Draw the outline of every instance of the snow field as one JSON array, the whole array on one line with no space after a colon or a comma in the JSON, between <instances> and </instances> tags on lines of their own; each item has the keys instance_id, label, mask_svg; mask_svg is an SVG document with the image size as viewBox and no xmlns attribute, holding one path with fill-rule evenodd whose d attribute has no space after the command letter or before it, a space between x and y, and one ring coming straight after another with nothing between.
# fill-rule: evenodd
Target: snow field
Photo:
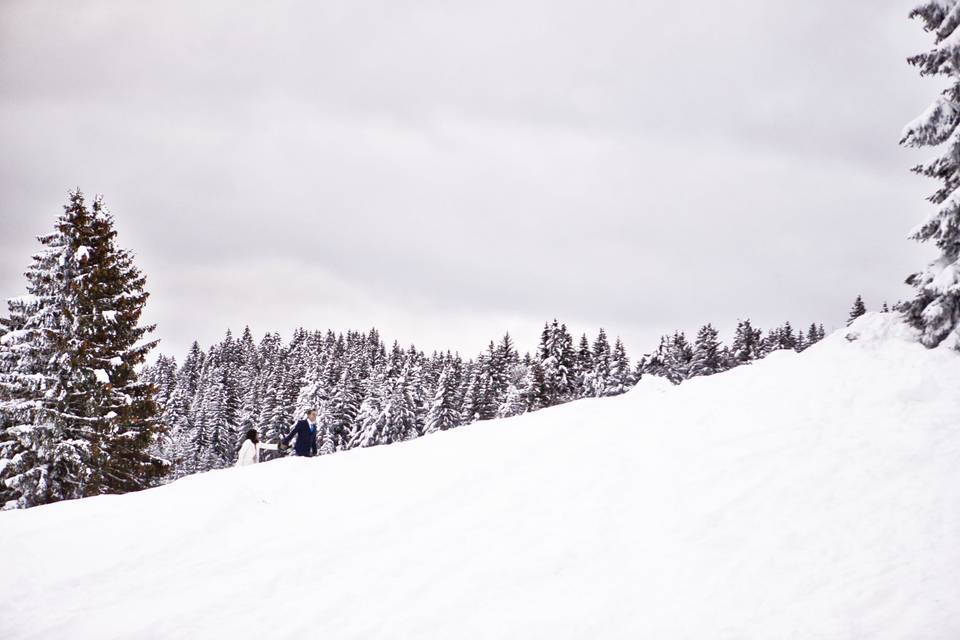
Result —
<instances>
[{"instance_id":1,"label":"snow field","mask_svg":"<svg viewBox=\"0 0 960 640\"><path fill-rule=\"evenodd\" d=\"M397 445L350 451L310 460L294 459L201 474L143 493L95 498L0 514L0 638L24 638L929 638L960 638L960 355L947 349L925 350L892 314L870 314L801 354L777 352L752 365L677 386L649 377L624 396L581 401L506 420L483 422Z\"/></svg>"}]
</instances>

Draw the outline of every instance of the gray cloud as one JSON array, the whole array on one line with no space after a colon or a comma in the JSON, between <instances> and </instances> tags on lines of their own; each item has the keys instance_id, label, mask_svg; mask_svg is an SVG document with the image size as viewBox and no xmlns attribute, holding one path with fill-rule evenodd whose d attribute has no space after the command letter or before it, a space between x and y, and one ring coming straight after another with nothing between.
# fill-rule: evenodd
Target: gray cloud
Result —
<instances>
[{"instance_id":1,"label":"gray cloud","mask_svg":"<svg viewBox=\"0 0 960 640\"><path fill-rule=\"evenodd\" d=\"M861 291L872 304L909 295L901 280L930 254L904 238L925 211L922 197L932 186L905 171L918 156L895 146L899 130L937 91L905 66L904 56L930 45L919 26L905 20L910 3L807 3L525 2L425 2L225 3L5 2L0 9L0 220L0 295L18 294L35 235L46 231L71 185L106 194L125 244L137 251L153 292L149 311L168 350L180 353L194 336L208 342L229 326L288 331L294 326L363 328L374 323L402 341L474 352L506 328L532 348L542 321L559 314L579 330L602 326L625 337L634 355L651 347L660 332L712 321L727 329L742 315L766 324L783 321L840 323L852 297Z\"/></svg>"}]
</instances>

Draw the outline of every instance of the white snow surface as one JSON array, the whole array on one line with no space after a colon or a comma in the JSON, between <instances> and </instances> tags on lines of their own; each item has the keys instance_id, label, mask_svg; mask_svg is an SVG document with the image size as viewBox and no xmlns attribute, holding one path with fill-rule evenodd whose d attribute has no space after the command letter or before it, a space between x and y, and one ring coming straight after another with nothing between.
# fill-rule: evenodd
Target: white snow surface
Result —
<instances>
[{"instance_id":1,"label":"white snow surface","mask_svg":"<svg viewBox=\"0 0 960 640\"><path fill-rule=\"evenodd\" d=\"M621 397L582 401L516 418L480 423L405 443L309 459L288 459L198 475L139 494L101 497L0 514L0 636L6 640L36 638L712 638L876 638L960 639L960 354L946 349L925 350L892 314L870 314L801 354L778 352L758 363L677 386L651 378Z\"/></svg>"}]
</instances>

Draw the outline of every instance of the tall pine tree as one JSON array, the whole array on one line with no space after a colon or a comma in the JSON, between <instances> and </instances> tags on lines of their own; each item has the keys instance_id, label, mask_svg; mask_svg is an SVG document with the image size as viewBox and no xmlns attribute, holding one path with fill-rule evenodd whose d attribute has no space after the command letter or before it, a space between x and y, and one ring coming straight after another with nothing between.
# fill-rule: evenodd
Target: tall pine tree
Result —
<instances>
[{"instance_id":1,"label":"tall pine tree","mask_svg":"<svg viewBox=\"0 0 960 640\"><path fill-rule=\"evenodd\" d=\"M145 281L129 252L117 246L113 219L98 197L89 209L81 192L74 191L52 233L39 239L46 249L37 255L27 274L29 296L12 302L4 325L8 331L0 348L0 410L5 414L3 431L0 435L0 481L4 487L2 497L7 507L25 507L66 498L131 491L149 486L168 470L164 462L151 454L159 428L153 386L139 379L137 370L156 343L142 340L154 327L139 325L148 294L144 290Z\"/></svg>"},{"instance_id":2,"label":"tall pine tree","mask_svg":"<svg viewBox=\"0 0 960 640\"><path fill-rule=\"evenodd\" d=\"M960 4L955 0L928 0L916 6L909 15L922 21L925 30L934 34L935 44L933 49L909 58L908 62L919 69L921 76L942 76L950 83L923 113L904 128L900 144L912 147L942 147L941 152L932 159L913 168L913 172L941 181L941 186L928 198L938 209L911 232L911 238L921 242L933 242L940 251L940 256L923 270L909 276L906 282L916 288L916 298L902 306L908 321L921 331L921 340L928 348L938 345L960 325L960 195L956 192L960 184L960 128L960 41L957 37L960 20Z\"/></svg>"}]
</instances>

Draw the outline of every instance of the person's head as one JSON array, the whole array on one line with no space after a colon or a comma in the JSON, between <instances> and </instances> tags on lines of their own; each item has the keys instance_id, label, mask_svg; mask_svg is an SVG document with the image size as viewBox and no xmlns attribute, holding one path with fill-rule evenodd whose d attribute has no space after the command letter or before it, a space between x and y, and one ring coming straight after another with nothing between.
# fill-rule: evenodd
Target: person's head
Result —
<instances>
[{"instance_id":1,"label":"person's head","mask_svg":"<svg viewBox=\"0 0 960 640\"><path fill-rule=\"evenodd\" d=\"M316 421L317 413L315 409L311 408L309 409L308 409L306 413L306 417L310 422L314 422Z\"/></svg>"},{"instance_id":2,"label":"person's head","mask_svg":"<svg viewBox=\"0 0 960 640\"><path fill-rule=\"evenodd\" d=\"M256 429L249 429L246 433L246 438L250 440L255 443L258 443L259 439L258 433Z\"/></svg>"}]
</instances>

